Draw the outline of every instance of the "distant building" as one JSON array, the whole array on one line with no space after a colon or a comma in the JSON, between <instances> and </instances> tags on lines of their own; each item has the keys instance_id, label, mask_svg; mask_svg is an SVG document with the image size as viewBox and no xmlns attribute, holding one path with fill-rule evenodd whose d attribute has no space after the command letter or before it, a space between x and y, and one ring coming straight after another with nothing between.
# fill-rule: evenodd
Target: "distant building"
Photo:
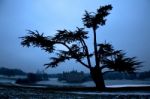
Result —
<instances>
[{"instance_id":1,"label":"distant building","mask_svg":"<svg viewBox=\"0 0 150 99\"><path fill-rule=\"evenodd\" d=\"M48 79L48 74L43 71L39 71L39 69L36 73L37 78L39 78L39 80L43 81L44 80L48 80L49 78Z\"/></svg>"},{"instance_id":2,"label":"distant building","mask_svg":"<svg viewBox=\"0 0 150 99\"><path fill-rule=\"evenodd\" d=\"M78 72L75 70L68 72L63 72L63 73L59 75L58 80L61 81L65 81L69 83L81 83L85 81L85 76L83 71L79 72Z\"/></svg>"}]
</instances>

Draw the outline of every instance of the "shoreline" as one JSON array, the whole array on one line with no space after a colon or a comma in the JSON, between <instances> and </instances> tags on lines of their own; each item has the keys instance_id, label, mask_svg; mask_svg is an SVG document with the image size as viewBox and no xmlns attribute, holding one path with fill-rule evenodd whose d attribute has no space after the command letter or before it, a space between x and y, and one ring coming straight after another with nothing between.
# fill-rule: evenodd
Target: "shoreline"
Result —
<instances>
[{"instance_id":1,"label":"shoreline","mask_svg":"<svg viewBox=\"0 0 150 99\"><path fill-rule=\"evenodd\" d=\"M97 88L96 87L92 87L78 86L64 86L50 85L34 84L26 84L22 85L24 84L9 83L0 83L0 87L11 88L26 88L39 89L46 90L61 91L99 91L95 89ZM150 92L150 85L124 85L120 86L122 85L118 85L116 86L106 86L106 89L104 91L108 92L112 92L115 91L113 92L126 91L132 92L139 91L146 91Z\"/></svg>"}]
</instances>

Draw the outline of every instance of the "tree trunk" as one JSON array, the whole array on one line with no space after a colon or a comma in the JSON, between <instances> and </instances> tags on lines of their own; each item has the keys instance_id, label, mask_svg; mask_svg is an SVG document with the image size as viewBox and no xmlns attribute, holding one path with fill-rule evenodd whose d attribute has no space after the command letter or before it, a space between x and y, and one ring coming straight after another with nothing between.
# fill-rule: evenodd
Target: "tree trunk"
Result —
<instances>
[{"instance_id":1,"label":"tree trunk","mask_svg":"<svg viewBox=\"0 0 150 99\"><path fill-rule=\"evenodd\" d=\"M90 73L93 80L96 86L96 89L100 91L104 91L105 89L105 85L102 73L99 67L95 66L96 67L92 67L90 70Z\"/></svg>"}]
</instances>

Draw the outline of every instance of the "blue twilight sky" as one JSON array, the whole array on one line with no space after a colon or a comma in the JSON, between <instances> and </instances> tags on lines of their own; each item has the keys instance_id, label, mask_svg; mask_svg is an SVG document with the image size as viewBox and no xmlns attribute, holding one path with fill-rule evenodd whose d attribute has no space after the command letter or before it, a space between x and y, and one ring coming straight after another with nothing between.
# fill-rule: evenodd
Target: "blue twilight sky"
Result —
<instances>
[{"instance_id":1,"label":"blue twilight sky","mask_svg":"<svg viewBox=\"0 0 150 99\"><path fill-rule=\"evenodd\" d=\"M81 18L82 18L85 10L90 11L94 11L101 5L112 4L113 8L110 15L107 17L107 21L105 26L101 27L97 32L98 42L104 42L105 40L112 43L116 49L122 49L126 51L128 56L137 56L139 60L143 61L144 67L140 68L143 70L150 70L150 38L150 0L0 0L0 67L19 68L27 72L31 72L31 71L35 72L39 69L44 69L43 64L48 63L50 55L42 51L38 48L25 48L20 45L21 40L17 37L20 37L26 35L28 29L33 30L38 30L39 32L43 32L47 35L54 35L58 29L63 29L65 28L71 30L75 30L77 26L79 27L83 27ZM52 73L62 72L63 70L68 71L74 69L88 71L87 69L72 61L67 62L60 64L61 66L52 69L50 68L45 71ZM93 43L91 38L87 42L91 49ZM88 35L92 37L92 32ZM91 32L91 30L87 29L88 30Z\"/></svg>"}]
</instances>

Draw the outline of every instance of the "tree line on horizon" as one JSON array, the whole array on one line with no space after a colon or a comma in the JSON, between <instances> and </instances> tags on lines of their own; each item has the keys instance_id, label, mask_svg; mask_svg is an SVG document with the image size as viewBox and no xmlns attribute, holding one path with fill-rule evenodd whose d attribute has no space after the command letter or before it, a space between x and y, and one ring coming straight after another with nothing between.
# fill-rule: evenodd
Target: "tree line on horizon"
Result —
<instances>
[{"instance_id":1,"label":"tree line on horizon","mask_svg":"<svg viewBox=\"0 0 150 99\"><path fill-rule=\"evenodd\" d=\"M107 80L115 80L128 79L133 80L138 79L136 80L140 79L138 80L150 79L150 70L146 71L140 72L136 72L131 74L116 72L111 72L104 74L104 79ZM53 74L45 73L48 77L49 78L59 78L60 76L62 77L65 73L66 74L73 78L74 78L74 76L76 74L77 74L76 76L81 73L83 76L82 75L81 79L85 79L85 81L87 81L91 80L90 74L88 73L83 72L85 71L80 71L80 72L76 70L72 70L72 71L65 72L65 71L62 73L57 73ZM22 75L27 76L27 74L32 74L30 73L27 73L20 69L12 69L4 67L1 67L0 70L0 75L8 76L8 77L21 75L22 77ZM75 74L73 75L71 73L73 72ZM33 74L37 74L35 73L31 73ZM63 78L60 78L60 80L61 79Z\"/></svg>"}]
</instances>

